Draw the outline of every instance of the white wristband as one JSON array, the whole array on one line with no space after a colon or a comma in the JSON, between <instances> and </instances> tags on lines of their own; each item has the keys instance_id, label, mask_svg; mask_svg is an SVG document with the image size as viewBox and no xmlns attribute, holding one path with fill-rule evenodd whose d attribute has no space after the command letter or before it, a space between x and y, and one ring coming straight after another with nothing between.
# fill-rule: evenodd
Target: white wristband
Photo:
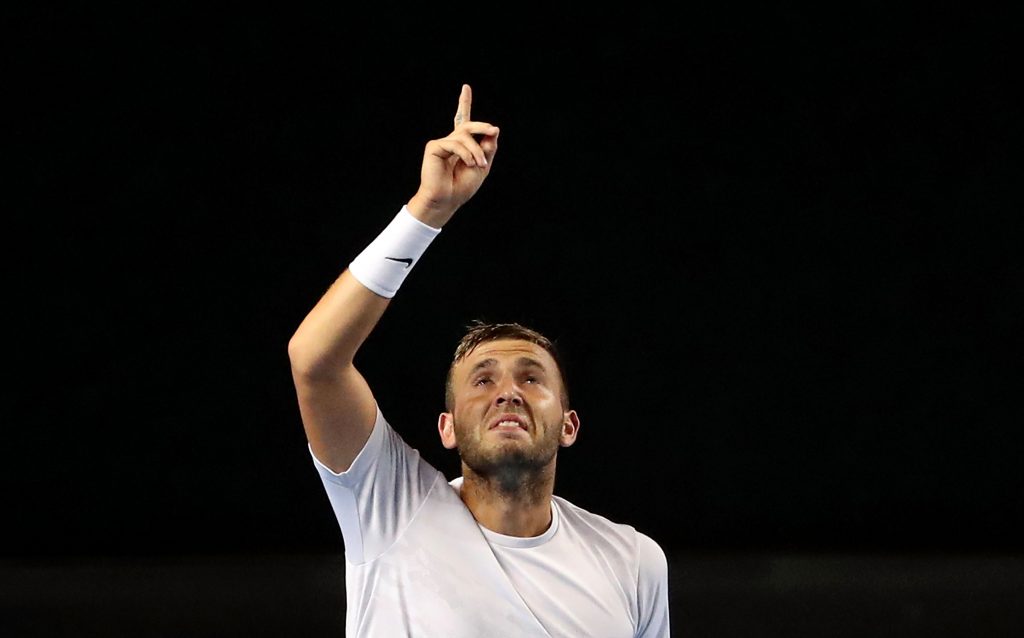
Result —
<instances>
[{"instance_id":1,"label":"white wristband","mask_svg":"<svg viewBox=\"0 0 1024 638\"><path fill-rule=\"evenodd\" d=\"M350 264L348 269L353 276L370 290L383 297L389 298L393 297L406 277L434 238L440 233L441 229L432 227L416 219L404 206L389 224Z\"/></svg>"}]
</instances>

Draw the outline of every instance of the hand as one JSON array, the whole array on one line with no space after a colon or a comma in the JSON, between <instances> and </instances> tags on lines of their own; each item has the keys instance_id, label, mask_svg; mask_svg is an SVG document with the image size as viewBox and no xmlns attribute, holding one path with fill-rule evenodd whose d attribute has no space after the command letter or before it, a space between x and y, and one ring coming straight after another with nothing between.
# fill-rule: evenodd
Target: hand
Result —
<instances>
[{"instance_id":1,"label":"hand","mask_svg":"<svg viewBox=\"0 0 1024 638\"><path fill-rule=\"evenodd\" d=\"M488 123L471 120L472 93L469 84L463 84L454 121L454 129L448 136L430 141L426 144L421 171L421 181L418 191L408 203L409 211L426 224L438 228L448 221L457 209L475 194L491 170L497 149L498 128Z\"/></svg>"}]
</instances>

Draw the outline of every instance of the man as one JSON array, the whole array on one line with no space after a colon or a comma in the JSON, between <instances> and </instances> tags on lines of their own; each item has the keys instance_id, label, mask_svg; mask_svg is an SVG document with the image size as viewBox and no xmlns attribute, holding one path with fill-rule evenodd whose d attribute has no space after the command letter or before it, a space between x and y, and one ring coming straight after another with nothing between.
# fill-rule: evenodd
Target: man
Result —
<instances>
[{"instance_id":1,"label":"man","mask_svg":"<svg viewBox=\"0 0 1024 638\"><path fill-rule=\"evenodd\" d=\"M436 638L669 636L667 560L655 541L631 528L586 511L553 494L557 449L574 443L580 428L579 416L569 406L567 388L555 346L539 332L517 324L478 324L458 344L446 384L446 410L437 421L443 446L459 449L463 475L450 482L402 440L385 418L368 385L353 364L354 356L423 252L453 214L476 193L494 165L499 128L471 119L472 88L463 84L452 134L426 143L418 191L377 238L356 257L311 310L289 342L289 356L309 450L340 524L345 544L347 603L346 636L420 636Z\"/></svg>"}]
</instances>

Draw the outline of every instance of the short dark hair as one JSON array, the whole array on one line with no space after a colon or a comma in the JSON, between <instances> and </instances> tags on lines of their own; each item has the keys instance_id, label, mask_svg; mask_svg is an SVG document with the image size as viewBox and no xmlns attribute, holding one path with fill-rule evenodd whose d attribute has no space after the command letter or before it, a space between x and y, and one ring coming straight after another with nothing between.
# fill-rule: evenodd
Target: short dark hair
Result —
<instances>
[{"instance_id":1,"label":"short dark hair","mask_svg":"<svg viewBox=\"0 0 1024 638\"><path fill-rule=\"evenodd\" d=\"M466 327L466 331L457 346L447 374L445 399L447 411L451 412L454 407L453 375L455 366L480 345L487 342L506 339L523 340L539 346L549 353L555 362L562 380L560 397L564 411L569 407L569 396L565 368L558 349L553 341L536 330L515 322L503 323L493 323L475 319Z\"/></svg>"}]
</instances>

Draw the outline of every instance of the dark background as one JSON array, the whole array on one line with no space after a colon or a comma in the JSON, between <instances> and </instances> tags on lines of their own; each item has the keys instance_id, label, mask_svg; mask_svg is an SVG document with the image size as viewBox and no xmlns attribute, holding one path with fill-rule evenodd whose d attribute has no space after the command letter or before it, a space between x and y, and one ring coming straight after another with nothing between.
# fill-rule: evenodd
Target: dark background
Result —
<instances>
[{"instance_id":1,"label":"dark background","mask_svg":"<svg viewBox=\"0 0 1024 638\"><path fill-rule=\"evenodd\" d=\"M423 16L381 6L365 15L226 7L190 12L139 8L40 10L13 15L8 132L9 294L2 478L6 559L341 553L341 534L306 449L287 358L287 340L330 283L415 192L424 143L448 133L463 81L474 89L473 117L502 127L492 176L428 249L357 358L390 421L427 459L454 478L459 462L436 438L446 366L464 325L474 318L528 322L558 340L583 426L577 445L560 453L557 493L586 508L633 525L673 552L784 552L1011 556L1024 549L1020 328L1024 299L1019 237L1021 109L1013 65L1020 12L895 12L885 3L852 8L682 9L673 17L630 6L597 13L522 16L456 6Z\"/></svg>"}]
</instances>

